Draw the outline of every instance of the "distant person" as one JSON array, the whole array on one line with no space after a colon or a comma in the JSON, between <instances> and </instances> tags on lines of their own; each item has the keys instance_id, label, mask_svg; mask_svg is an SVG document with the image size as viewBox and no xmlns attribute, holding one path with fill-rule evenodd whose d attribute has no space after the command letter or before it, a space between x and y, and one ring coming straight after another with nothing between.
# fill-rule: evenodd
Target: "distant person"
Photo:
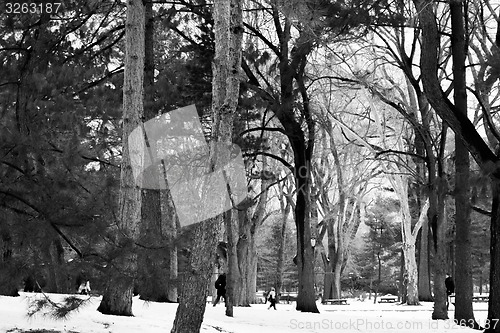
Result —
<instances>
[{"instance_id":1,"label":"distant person","mask_svg":"<svg viewBox=\"0 0 500 333\"><path fill-rule=\"evenodd\" d=\"M215 283L215 287L217 291L217 296L215 301L213 305L215 307L216 305L219 301L221 297L224 298L224 303L226 300L226 274L224 273L222 273L217 279Z\"/></svg>"},{"instance_id":2,"label":"distant person","mask_svg":"<svg viewBox=\"0 0 500 333\"><path fill-rule=\"evenodd\" d=\"M86 282L82 282L79 287L77 292L78 294L89 295L91 291L90 287L90 283L87 279Z\"/></svg>"},{"instance_id":3,"label":"distant person","mask_svg":"<svg viewBox=\"0 0 500 333\"><path fill-rule=\"evenodd\" d=\"M267 297L267 300L269 300L270 304L268 308L268 311L272 306L276 311L276 296L275 289L276 288L272 287Z\"/></svg>"},{"instance_id":4,"label":"distant person","mask_svg":"<svg viewBox=\"0 0 500 333\"><path fill-rule=\"evenodd\" d=\"M446 304L448 309L450 301L450 296L455 293L455 287L454 282L452 277L447 273L446 276L445 283L447 295L447 302Z\"/></svg>"}]
</instances>

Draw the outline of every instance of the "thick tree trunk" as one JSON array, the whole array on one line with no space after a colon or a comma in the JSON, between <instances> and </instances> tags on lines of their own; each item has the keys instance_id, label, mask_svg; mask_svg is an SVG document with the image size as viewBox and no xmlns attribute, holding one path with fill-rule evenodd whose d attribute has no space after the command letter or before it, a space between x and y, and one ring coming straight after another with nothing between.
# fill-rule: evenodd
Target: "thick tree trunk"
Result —
<instances>
[{"instance_id":1,"label":"thick tree trunk","mask_svg":"<svg viewBox=\"0 0 500 333\"><path fill-rule=\"evenodd\" d=\"M438 58L437 53L439 45L439 34L434 11L433 2L429 0L413 0L419 14L422 32L421 69L423 86L430 103L443 120L447 122L458 137L464 142L469 152L484 172L492 176L493 197L491 227L490 260L490 292L488 312L488 318L491 323L500 318L500 266L497 262L500 258L499 233L498 220L500 216L499 208L500 200L500 192L498 187L499 171L495 165L498 161L498 156L494 154L481 137L467 117L459 112L455 112L454 107L444 98L437 74L438 64ZM500 332L500 325L491 325L485 332Z\"/></svg>"},{"instance_id":2,"label":"thick tree trunk","mask_svg":"<svg viewBox=\"0 0 500 333\"><path fill-rule=\"evenodd\" d=\"M125 69L123 95L124 101L123 109L122 158L119 202L120 214L118 224L119 244L125 248L122 255L114 265L118 270L109 279L98 309L101 313L115 315L132 316L132 297L135 275L137 268L137 256L131 246L138 236L141 217L141 189L135 181L131 164L131 155L139 152L135 152L136 147L128 147L128 137L134 129L142 125L143 107L144 55L144 32L145 22L144 5L142 0L129 0L127 4L126 42Z\"/></svg>"},{"instance_id":3,"label":"thick tree trunk","mask_svg":"<svg viewBox=\"0 0 500 333\"><path fill-rule=\"evenodd\" d=\"M215 147L217 143L231 145L232 138L233 119L238 103L240 81L239 76L241 65L241 43L243 30L242 23L242 5L240 0L219 0L214 2L213 10L215 37L215 57L213 63L212 108L213 113L212 136L212 148L210 152L210 171L214 171L217 160L229 160L228 152L219 152ZM184 280L174 323L171 333L186 333L199 332L203 320L210 279L212 274L216 250L220 236L220 229L223 222L220 218L226 214L222 214L217 217L203 222L196 229L194 246L191 252L189 273ZM231 314L231 309L226 307L226 313Z\"/></svg>"},{"instance_id":4,"label":"thick tree trunk","mask_svg":"<svg viewBox=\"0 0 500 333\"><path fill-rule=\"evenodd\" d=\"M470 213L469 186L469 171L470 167L469 154L466 146L456 136L455 141L455 219L456 226L455 239L455 253L460 255L455 255L456 265L460 268L455 271L454 278L456 291L455 304L455 320L466 322L468 326L475 328L479 327L475 321L472 303L473 289L472 260L471 256ZM453 60L453 72L454 102L458 110L467 117L466 72L465 66L466 52L463 0L450 1L450 6L452 30L451 40Z\"/></svg>"},{"instance_id":5,"label":"thick tree trunk","mask_svg":"<svg viewBox=\"0 0 500 333\"><path fill-rule=\"evenodd\" d=\"M315 302L314 279L314 264L313 249L311 245L311 232L309 216L310 200L310 165L306 164L296 163L295 168L302 171L296 172L296 183L298 187L295 211L297 234L297 249L298 253L297 257L298 275L299 284L298 289L297 305L296 307L297 311L319 313ZM307 170L305 177L301 173Z\"/></svg>"},{"instance_id":6,"label":"thick tree trunk","mask_svg":"<svg viewBox=\"0 0 500 333\"><path fill-rule=\"evenodd\" d=\"M420 241L420 246L418 268L418 279L419 301L433 301L431 290L430 277L430 269L429 250L430 246L429 241L429 227L427 219L423 223L421 230Z\"/></svg>"},{"instance_id":7,"label":"thick tree trunk","mask_svg":"<svg viewBox=\"0 0 500 333\"><path fill-rule=\"evenodd\" d=\"M403 245L403 250L404 254L406 277L407 281L406 288L406 293L407 297L406 300L406 304L411 305L419 305L418 290L417 280L418 276L417 271L417 267L415 257L415 244L408 243Z\"/></svg>"},{"instance_id":8,"label":"thick tree trunk","mask_svg":"<svg viewBox=\"0 0 500 333\"><path fill-rule=\"evenodd\" d=\"M399 284L400 300L402 304L406 304L407 302L407 289L405 265L404 251L401 248L400 268L400 279Z\"/></svg>"},{"instance_id":9,"label":"thick tree trunk","mask_svg":"<svg viewBox=\"0 0 500 333\"><path fill-rule=\"evenodd\" d=\"M251 304L255 304L257 301L256 295L257 287L257 266L258 258L256 249L255 244L255 236L252 232L252 237L249 242L249 257L247 260L248 265L247 286L247 292L248 302Z\"/></svg>"},{"instance_id":10,"label":"thick tree trunk","mask_svg":"<svg viewBox=\"0 0 500 333\"><path fill-rule=\"evenodd\" d=\"M344 260L344 253L342 248L343 246L343 238L341 234L339 234L339 227L336 228L337 238L337 248L333 257L333 288L332 297L337 299L342 297L341 292L341 278L342 268ZM336 225L341 224L341 221L338 221Z\"/></svg>"},{"instance_id":11,"label":"thick tree trunk","mask_svg":"<svg viewBox=\"0 0 500 333\"><path fill-rule=\"evenodd\" d=\"M179 297L180 299L171 333L186 333L199 332L201 327L206 306L206 299L208 295L215 259L216 248L219 242L222 224L219 218L215 218L202 222L196 227L193 245L189 257L189 266L183 278Z\"/></svg>"},{"instance_id":12,"label":"thick tree trunk","mask_svg":"<svg viewBox=\"0 0 500 333\"><path fill-rule=\"evenodd\" d=\"M19 296L18 289L18 285L21 281L21 278L14 268L12 259L13 251L13 240L11 234L7 229L0 230L0 295L5 296Z\"/></svg>"},{"instance_id":13,"label":"thick tree trunk","mask_svg":"<svg viewBox=\"0 0 500 333\"><path fill-rule=\"evenodd\" d=\"M497 287L500 286L500 247L499 243L500 239L500 179L492 178L492 212L490 230L491 234L490 251L490 265L489 288L488 315L489 324L484 333L496 333L500 332L500 328L498 324L498 320L500 317L500 289Z\"/></svg>"},{"instance_id":14,"label":"thick tree trunk","mask_svg":"<svg viewBox=\"0 0 500 333\"><path fill-rule=\"evenodd\" d=\"M143 247L138 254L138 275L137 284L141 299L149 301L164 302L177 300L169 298L169 259L167 240L168 236L164 234L162 226L161 197L159 186L156 189L146 188L142 190L142 206L140 230L140 238L139 242ZM147 121L155 117L157 113L154 107L155 92L154 89L154 26L152 4L151 0L144 1L145 9L145 51L144 74L144 120ZM157 177L158 184L163 181L154 170L150 169L152 174L143 176L149 178Z\"/></svg>"},{"instance_id":15,"label":"thick tree trunk","mask_svg":"<svg viewBox=\"0 0 500 333\"><path fill-rule=\"evenodd\" d=\"M432 319L448 319L447 298L445 283L444 283L448 267L447 262L447 251L448 247L446 235L447 226L446 225L446 190L445 185L446 179L439 177L435 180L439 183L436 184L437 196L437 202L436 211L430 213L430 218L436 220L435 224L436 226L436 240L433 245L435 251L434 256L434 279L433 283L434 297L434 307L432 315Z\"/></svg>"},{"instance_id":16,"label":"thick tree trunk","mask_svg":"<svg viewBox=\"0 0 500 333\"><path fill-rule=\"evenodd\" d=\"M416 259L415 245L417 229L412 230L411 215L408 200L408 185L406 177L398 175L391 176L391 181L400 201L400 209L402 240L402 248L404 255L405 270L406 290L406 304L411 305L419 305L418 290L418 273ZM427 202L420 213L419 222L421 225L429 206Z\"/></svg>"}]
</instances>

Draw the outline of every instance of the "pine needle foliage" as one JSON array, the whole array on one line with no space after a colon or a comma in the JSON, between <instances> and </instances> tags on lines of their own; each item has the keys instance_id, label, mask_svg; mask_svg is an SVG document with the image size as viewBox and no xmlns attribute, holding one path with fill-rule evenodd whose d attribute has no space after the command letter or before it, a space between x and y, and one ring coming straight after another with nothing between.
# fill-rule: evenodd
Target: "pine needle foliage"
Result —
<instances>
[{"instance_id":1,"label":"pine needle foliage","mask_svg":"<svg viewBox=\"0 0 500 333\"><path fill-rule=\"evenodd\" d=\"M72 295L65 297L62 301L58 302L53 300L46 294L42 293L43 297L41 298L32 300L29 304L29 309L27 314L30 318L39 313L45 316L51 317L52 319L59 320L64 320L68 319L71 314L80 310L82 306L84 306L90 302L91 298L90 296L84 297Z\"/></svg>"}]
</instances>

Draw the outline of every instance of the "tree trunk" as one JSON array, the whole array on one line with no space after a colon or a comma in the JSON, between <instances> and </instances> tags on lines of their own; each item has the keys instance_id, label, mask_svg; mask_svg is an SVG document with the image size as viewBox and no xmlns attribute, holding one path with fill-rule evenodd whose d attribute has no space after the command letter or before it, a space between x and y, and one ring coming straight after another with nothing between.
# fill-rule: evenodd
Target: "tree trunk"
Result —
<instances>
[{"instance_id":1,"label":"tree trunk","mask_svg":"<svg viewBox=\"0 0 500 333\"><path fill-rule=\"evenodd\" d=\"M277 299L279 302L279 296L281 292L282 285L283 279L284 267L285 251L286 235L288 216L290 211L291 205L289 201L283 195L280 199L280 205L282 210L281 219L281 229L279 242L278 247L278 255L276 271L276 291ZM281 200L287 201L282 203Z\"/></svg>"},{"instance_id":2,"label":"tree trunk","mask_svg":"<svg viewBox=\"0 0 500 333\"><path fill-rule=\"evenodd\" d=\"M415 92L418 87L414 87L406 75L406 82L410 105L410 110L415 110L408 115L413 120L409 123L418 123L417 109L421 114L421 127L414 126L414 141L415 153L420 156L430 156L427 160L429 167L426 168L426 161L420 158L413 159L418 177L422 180L426 178L426 169L431 173L435 168L429 166L435 163L433 147L430 143L431 139L431 131L429 121L429 107L427 101L422 96L421 92ZM420 301L433 301L430 279L430 248L429 241L430 235L429 230L430 226L427 220L423 221L419 240L418 275L418 288ZM417 191L419 209L423 204L422 200L426 195L426 188L422 185ZM410 73L412 68L406 68Z\"/></svg>"},{"instance_id":3,"label":"tree trunk","mask_svg":"<svg viewBox=\"0 0 500 333\"><path fill-rule=\"evenodd\" d=\"M11 234L8 229L4 229L0 231L0 295L5 296L19 296L18 289L18 285L21 281L21 278L13 266L13 262L12 258L13 252L13 243Z\"/></svg>"},{"instance_id":4,"label":"tree trunk","mask_svg":"<svg viewBox=\"0 0 500 333\"><path fill-rule=\"evenodd\" d=\"M313 249L311 245L311 232L309 216L310 200L310 164L295 163L296 170L301 170L296 172L297 195L295 211L297 234L297 253L298 279L299 281L297 303L296 310L304 312L308 312L319 313L315 302L314 281L314 264ZM305 169L306 175L300 175Z\"/></svg>"},{"instance_id":5,"label":"tree trunk","mask_svg":"<svg viewBox=\"0 0 500 333\"><path fill-rule=\"evenodd\" d=\"M258 258L255 246L255 237L252 233L252 237L249 242L249 257L247 260L248 264L247 287L247 294L248 300L250 304L255 304L257 301L256 295L257 287L257 264Z\"/></svg>"},{"instance_id":6,"label":"tree trunk","mask_svg":"<svg viewBox=\"0 0 500 333\"><path fill-rule=\"evenodd\" d=\"M405 269L405 262L404 253L403 249L401 249L400 268L400 279L399 286L400 296L400 300L402 304L406 304L407 302L407 288L406 277L407 275Z\"/></svg>"},{"instance_id":7,"label":"tree trunk","mask_svg":"<svg viewBox=\"0 0 500 333\"><path fill-rule=\"evenodd\" d=\"M433 284L434 296L434 307L432 315L432 319L448 319L447 298L445 283L446 273L448 268L447 261L447 247L448 249L446 234L446 191L445 184L446 180L438 176L435 180L439 183L436 184L437 194L437 202L436 211L430 213L431 219L435 219L436 231L434 246L434 279Z\"/></svg>"},{"instance_id":8,"label":"tree trunk","mask_svg":"<svg viewBox=\"0 0 500 333\"><path fill-rule=\"evenodd\" d=\"M238 210L231 210L225 213L225 224L227 240L227 261L226 284L226 297L225 301L226 311L226 315L232 317L233 315L233 306L239 305L236 299L241 287L238 283L240 280L239 264L237 254L237 247L239 230L236 226L238 222Z\"/></svg>"},{"instance_id":9,"label":"tree trunk","mask_svg":"<svg viewBox=\"0 0 500 333\"><path fill-rule=\"evenodd\" d=\"M456 136L455 141L455 219L456 226L455 239L455 253L460 255L455 255L456 265L460 268L455 271L454 279L456 291L455 304L455 320L466 322L468 326L475 328L479 327L475 321L472 304L473 286L470 225L469 174L470 163L467 147ZM463 1L450 1L451 22L452 28L451 42L453 61L453 76L454 104L461 113L467 116L466 73L465 67L466 49Z\"/></svg>"},{"instance_id":10,"label":"tree trunk","mask_svg":"<svg viewBox=\"0 0 500 333\"><path fill-rule=\"evenodd\" d=\"M404 255L405 270L406 290L406 295L407 297L406 304L411 305L419 305L418 292L418 276L415 247L416 235L417 230L412 230L411 215L408 200L408 184L405 176L397 175L391 175L391 182L400 201L400 209L402 240L402 248ZM427 202L420 213L419 221L423 221L423 220L429 206Z\"/></svg>"},{"instance_id":11,"label":"tree trunk","mask_svg":"<svg viewBox=\"0 0 500 333\"><path fill-rule=\"evenodd\" d=\"M215 36L215 57L213 62L212 107L213 120L212 129L212 148L210 152L209 171L215 171L216 161L229 160L228 151L219 151L215 149L217 142L230 146L232 138L233 119L238 103L240 81L239 76L241 65L241 43L243 30L241 0L219 0L214 2L213 12ZM210 280L212 274L216 250L219 241L223 215L221 214L214 218L203 222L196 228L195 241L189 260L190 270L183 282L179 304L171 333L186 333L199 332L203 319ZM226 309L227 313L231 313L230 309Z\"/></svg>"},{"instance_id":12,"label":"tree trunk","mask_svg":"<svg viewBox=\"0 0 500 333\"><path fill-rule=\"evenodd\" d=\"M420 246L418 268L418 279L419 301L433 301L431 290L430 277L429 252L429 237L430 239L429 230L429 226L426 219L423 224L421 229L420 242Z\"/></svg>"},{"instance_id":13,"label":"tree trunk","mask_svg":"<svg viewBox=\"0 0 500 333\"><path fill-rule=\"evenodd\" d=\"M120 183L119 211L118 232L119 243L124 249L123 253L114 265L117 269L117 273L109 278L98 311L105 314L132 316L132 298L135 274L137 267L137 256L130 246L137 239L141 217L141 188L135 182L131 164L131 155L136 153L137 148L129 145L128 137L134 129L142 125L143 107L144 53L144 32L145 22L144 5L142 0L128 0L127 7L126 40L125 69L123 95L123 126L122 141L123 147Z\"/></svg>"},{"instance_id":14,"label":"tree trunk","mask_svg":"<svg viewBox=\"0 0 500 333\"><path fill-rule=\"evenodd\" d=\"M193 245L189 257L189 266L185 276L183 276L180 294L179 296L180 300L171 332L174 333L186 333L199 332L201 327L205 310L209 287L212 275L215 258L215 250L219 242L221 227L220 219L218 217L202 222L196 227Z\"/></svg>"},{"instance_id":15,"label":"tree trunk","mask_svg":"<svg viewBox=\"0 0 500 333\"><path fill-rule=\"evenodd\" d=\"M249 296L249 276L251 268L249 264L252 256L250 245L252 240L251 228L251 224L247 216L246 209L241 211L234 211L238 214L237 219L238 231L239 229L236 249L237 253L238 273L238 280L237 284L238 288L238 292L235 296L235 304L238 306L250 306L251 300ZM255 291L253 293L255 296Z\"/></svg>"},{"instance_id":16,"label":"tree trunk","mask_svg":"<svg viewBox=\"0 0 500 333\"><path fill-rule=\"evenodd\" d=\"M485 333L496 333L500 332L500 325L495 325L500 317L500 289L498 288L500 285L500 248L499 244L500 236L500 179L492 178L492 212L490 230L491 234L490 253L490 265L489 290L488 313L489 327L486 327Z\"/></svg>"},{"instance_id":17,"label":"tree trunk","mask_svg":"<svg viewBox=\"0 0 500 333\"><path fill-rule=\"evenodd\" d=\"M438 51L439 34L434 11L433 2L429 0L413 0L419 14L420 24L422 32L421 69L422 83L430 103L442 119L446 121L459 138L466 145L469 152L484 172L492 176L493 199L491 223L490 264L490 292L488 312L488 318L492 324L500 317L500 266L498 262L500 255L500 247L498 241L500 231L498 226L500 199L500 190L498 183L500 179L498 167L494 167L498 161L498 152L493 153L476 130L474 126L466 116L454 110L453 106L444 98L437 74L438 64L437 49ZM500 332L500 325L491 325L485 332Z\"/></svg>"},{"instance_id":18,"label":"tree trunk","mask_svg":"<svg viewBox=\"0 0 500 333\"><path fill-rule=\"evenodd\" d=\"M145 247L138 254L138 274L137 285L141 300L161 302L172 301L176 301L169 298L168 292L169 284L168 277L169 275L167 238L162 229L161 195L159 186L156 188L144 188L142 191L142 206L139 243ZM144 73L144 120L148 121L157 115L154 105L155 94L154 89L154 26L152 6L152 0L144 0L145 20L145 50ZM151 174L143 176L149 178L156 177L158 184L163 181L153 169L149 169ZM146 142L149 148L151 144Z\"/></svg>"},{"instance_id":19,"label":"tree trunk","mask_svg":"<svg viewBox=\"0 0 500 333\"><path fill-rule=\"evenodd\" d=\"M342 297L341 292L341 278L342 268L344 260L344 254L342 249L343 245L343 238L341 234L339 234L339 227L337 227L336 232L338 235L337 244L337 248L333 260L334 265L333 268L333 295L332 293L333 298L337 299ZM341 224L341 221L338 221L337 224Z\"/></svg>"},{"instance_id":20,"label":"tree trunk","mask_svg":"<svg viewBox=\"0 0 500 333\"><path fill-rule=\"evenodd\" d=\"M168 266L167 291L166 289L168 302L178 302L178 268L177 243L177 230L180 229L179 221L176 212L172 197L169 190L165 190L161 190L160 196L161 200L161 225L165 228L168 241L168 247L167 252L168 258L167 262Z\"/></svg>"}]
</instances>

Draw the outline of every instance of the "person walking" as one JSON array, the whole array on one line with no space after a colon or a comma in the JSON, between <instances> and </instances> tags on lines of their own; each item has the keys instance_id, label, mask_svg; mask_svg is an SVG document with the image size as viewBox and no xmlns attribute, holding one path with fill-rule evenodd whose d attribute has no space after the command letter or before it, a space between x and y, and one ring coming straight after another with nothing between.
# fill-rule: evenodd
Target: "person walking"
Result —
<instances>
[{"instance_id":1,"label":"person walking","mask_svg":"<svg viewBox=\"0 0 500 333\"><path fill-rule=\"evenodd\" d=\"M267 300L269 300L270 304L268 308L268 311L272 306L276 311L276 296L275 289L276 288L272 287L267 297Z\"/></svg>"},{"instance_id":2,"label":"person walking","mask_svg":"<svg viewBox=\"0 0 500 333\"><path fill-rule=\"evenodd\" d=\"M215 283L215 287L217 291L217 296L215 301L213 305L215 307L219 301L221 297L224 298L224 303L226 300L226 274L224 273L222 273L217 279Z\"/></svg>"}]
</instances>

